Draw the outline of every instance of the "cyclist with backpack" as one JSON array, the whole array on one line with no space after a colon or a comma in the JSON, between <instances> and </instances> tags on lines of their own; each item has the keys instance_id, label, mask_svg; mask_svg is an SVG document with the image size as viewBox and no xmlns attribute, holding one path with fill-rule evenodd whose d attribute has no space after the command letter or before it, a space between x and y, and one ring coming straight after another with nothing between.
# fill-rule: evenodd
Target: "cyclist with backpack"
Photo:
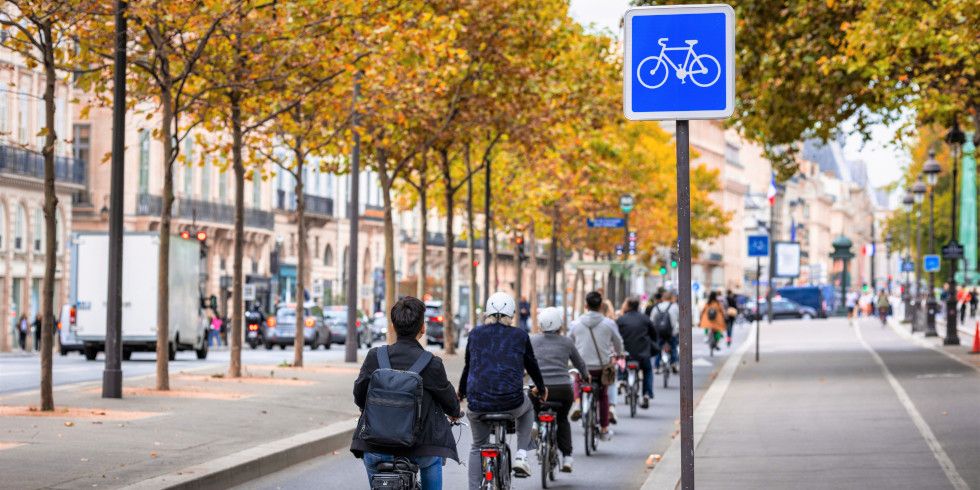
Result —
<instances>
[{"instance_id":1,"label":"cyclist with backpack","mask_svg":"<svg viewBox=\"0 0 980 490\"><path fill-rule=\"evenodd\" d=\"M538 316L539 326L542 333L531 335L531 343L549 394L549 400L561 404L558 410L557 430L557 443L562 456L561 472L571 472L573 463L571 429L568 416L575 399L568 369L569 362L588 379L588 368L576 348L573 340L560 334L562 315L558 307L550 307L541 310Z\"/></svg>"},{"instance_id":2,"label":"cyclist with backpack","mask_svg":"<svg viewBox=\"0 0 980 490\"><path fill-rule=\"evenodd\" d=\"M630 297L625 301L625 313L617 319L616 323L626 351L631 359L638 363L642 372L643 382L642 386L643 398L640 406L644 409L649 408L649 399L654 397L653 388L653 378L651 356L659 353L658 335L650 318L639 311L640 301L637 297Z\"/></svg>"},{"instance_id":3,"label":"cyclist with backpack","mask_svg":"<svg viewBox=\"0 0 980 490\"><path fill-rule=\"evenodd\" d=\"M422 489L442 489L442 468L446 457L459 462L455 441L451 433L450 419L454 422L463 415L453 386L448 379L442 359L425 350L417 340L425 335L425 304L417 298L405 297L392 306L390 318L397 336L395 343L371 349L366 356L354 385L354 399L361 412L351 445L351 452L357 457L363 459L369 481L376 475L378 463L394 461L396 457L405 458L419 466Z\"/></svg>"},{"instance_id":4,"label":"cyclist with backpack","mask_svg":"<svg viewBox=\"0 0 980 490\"><path fill-rule=\"evenodd\" d=\"M459 398L468 401L468 414L472 435L472 443L468 464L469 489L478 489L482 478L480 448L490 440L492 426L481 419L481 415L493 413L507 413L516 420L517 448L512 466L516 476L527 477L532 475L526 452L533 447L531 436L534 414L532 403L524 392L524 372L530 376L535 386L544 387L539 394L542 400L548 400L548 391L532 347L529 335L522 328L513 328L516 306L513 297L503 292L496 292L488 298L485 310L486 323L475 328L470 332L465 353L465 362L459 386Z\"/></svg>"},{"instance_id":5,"label":"cyclist with backpack","mask_svg":"<svg viewBox=\"0 0 980 490\"><path fill-rule=\"evenodd\" d=\"M677 363L678 357L679 308L675 301L674 292L666 292L662 295L661 302L656 305L651 313L651 318L654 328L657 333L659 346L662 350L665 345L669 345L670 365L663 368L670 368L674 374L678 373ZM655 369L657 374L661 374L661 359L658 355L655 359Z\"/></svg>"}]
</instances>

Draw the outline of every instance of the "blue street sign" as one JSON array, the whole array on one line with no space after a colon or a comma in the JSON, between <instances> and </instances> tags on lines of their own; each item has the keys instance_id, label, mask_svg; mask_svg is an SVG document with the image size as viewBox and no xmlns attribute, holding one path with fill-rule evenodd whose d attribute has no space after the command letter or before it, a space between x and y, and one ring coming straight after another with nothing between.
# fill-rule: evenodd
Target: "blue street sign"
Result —
<instances>
[{"instance_id":1,"label":"blue street sign","mask_svg":"<svg viewBox=\"0 0 980 490\"><path fill-rule=\"evenodd\" d=\"M910 260L903 260L902 264L901 265L901 272L914 272L915 268L914 262Z\"/></svg>"},{"instance_id":2,"label":"blue street sign","mask_svg":"<svg viewBox=\"0 0 980 490\"><path fill-rule=\"evenodd\" d=\"M940 265L941 263L939 255L931 254L923 256L923 268L925 272L938 272L940 269Z\"/></svg>"},{"instance_id":3,"label":"blue street sign","mask_svg":"<svg viewBox=\"0 0 980 490\"><path fill-rule=\"evenodd\" d=\"M753 235L748 237L748 257L766 257L769 253L769 237L766 235Z\"/></svg>"},{"instance_id":4,"label":"blue street sign","mask_svg":"<svg viewBox=\"0 0 980 490\"><path fill-rule=\"evenodd\" d=\"M587 218L587 227L592 228L625 228L625 222L624 218L606 217L599 217L593 219Z\"/></svg>"},{"instance_id":5,"label":"blue street sign","mask_svg":"<svg viewBox=\"0 0 980 490\"><path fill-rule=\"evenodd\" d=\"M640 7L630 9L624 16L624 114L630 120L663 120L722 119L730 117L734 111L735 69L735 12L728 4Z\"/></svg>"}]
</instances>

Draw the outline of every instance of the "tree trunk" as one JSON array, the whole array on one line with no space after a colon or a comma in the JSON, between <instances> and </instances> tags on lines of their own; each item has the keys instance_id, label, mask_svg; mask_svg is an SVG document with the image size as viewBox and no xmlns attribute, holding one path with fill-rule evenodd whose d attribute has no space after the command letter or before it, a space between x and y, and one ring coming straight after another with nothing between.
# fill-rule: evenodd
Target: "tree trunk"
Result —
<instances>
[{"instance_id":1,"label":"tree trunk","mask_svg":"<svg viewBox=\"0 0 980 490\"><path fill-rule=\"evenodd\" d=\"M470 169L469 152L469 147L467 144L465 156L468 175L466 184L467 190L467 229L468 243L469 271L468 323L471 328L475 327L477 319L476 315L477 295L476 287L477 281L476 277L478 264L476 260L475 249L474 202L473 201L473 176Z\"/></svg>"},{"instance_id":2,"label":"tree trunk","mask_svg":"<svg viewBox=\"0 0 980 490\"><path fill-rule=\"evenodd\" d=\"M452 181L451 168L447 149L442 149L441 154L443 179L445 188L446 221L445 232L445 265L444 269L443 328L444 352L448 355L456 354L454 344L455 338L453 304L454 239L453 226L454 194L452 190Z\"/></svg>"},{"instance_id":3,"label":"tree trunk","mask_svg":"<svg viewBox=\"0 0 980 490\"><path fill-rule=\"evenodd\" d=\"M575 278L573 288L573 313L577 314L580 310L581 306L581 302L584 296L583 288L585 279L584 272L581 268L576 268ZM583 253L580 248L578 251L578 260L583 262Z\"/></svg>"},{"instance_id":4,"label":"tree trunk","mask_svg":"<svg viewBox=\"0 0 980 490\"><path fill-rule=\"evenodd\" d=\"M538 305L537 282L538 277L537 270L538 266L536 240L535 235L535 222L531 220L529 230L529 239L531 268L531 278L529 290L530 295L531 321L531 327L533 332L538 333L538 320L537 315Z\"/></svg>"},{"instance_id":5,"label":"tree trunk","mask_svg":"<svg viewBox=\"0 0 980 490\"><path fill-rule=\"evenodd\" d=\"M163 197L159 235L158 273L157 282L156 388L162 391L169 391L169 356L170 348L176 349L176 345L171 347L169 329L169 256L171 232L171 214L174 197L173 188L173 163L179 150L173 142L175 119L173 108L173 101L170 95L170 86L165 86L161 92L161 105L162 113L161 135L164 153L164 174Z\"/></svg>"},{"instance_id":6,"label":"tree trunk","mask_svg":"<svg viewBox=\"0 0 980 490\"><path fill-rule=\"evenodd\" d=\"M491 291L484 291L488 298L492 291L496 291L499 290L499 272L497 235L495 223L491 223L491 234L485 239L490 240L491 250L491 259L493 276L492 283L492 287Z\"/></svg>"},{"instance_id":7,"label":"tree trunk","mask_svg":"<svg viewBox=\"0 0 980 490\"><path fill-rule=\"evenodd\" d=\"M514 251L513 255L514 259L515 275L515 299L518 304L522 301L524 296L523 285L523 263L521 259L521 255L517 245L516 244L516 236L514 242ZM521 231L519 236L523 236Z\"/></svg>"},{"instance_id":8,"label":"tree trunk","mask_svg":"<svg viewBox=\"0 0 980 490\"><path fill-rule=\"evenodd\" d=\"M390 309L396 299L396 285L394 251L393 203L391 197L391 189L394 176L389 174L387 155L385 151L379 149L377 153L378 174L381 186L383 205L384 264L385 290L385 309ZM393 344L397 338L392 322L388 322L386 338L388 344Z\"/></svg>"},{"instance_id":9,"label":"tree trunk","mask_svg":"<svg viewBox=\"0 0 980 490\"><path fill-rule=\"evenodd\" d=\"M557 220L557 207L555 207L553 212L551 240L549 245L547 283L547 289L549 297L546 303L549 306L556 306L557 289L556 276L555 272L557 268Z\"/></svg>"},{"instance_id":10,"label":"tree trunk","mask_svg":"<svg viewBox=\"0 0 980 490\"><path fill-rule=\"evenodd\" d=\"M297 138L294 153L296 159L295 186L298 246L296 302L296 332L294 336L294 356L293 367L303 367L303 351L305 343L305 305L306 278L307 231L305 221L304 171L305 159L301 149L303 140ZM310 346L315 349L317 345Z\"/></svg>"},{"instance_id":11,"label":"tree trunk","mask_svg":"<svg viewBox=\"0 0 980 490\"><path fill-rule=\"evenodd\" d=\"M232 323L231 327L229 376L235 378L241 377L241 364L243 299L242 292L243 270L244 222L244 176L245 172L242 153L243 139L241 111L241 94L236 90L232 90L229 94L229 98L231 113L233 170L235 178L235 201L233 255L232 308ZM253 179L259 177L254 174Z\"/></svg>"},{"instance_id":12,"label":"tree trunk","mask_svg":"<svg viewBox=\"0 0 980 490\"><path fill-rule=\"evenodd\" d=\"M42 50L45 74L45 88L43 97L45 106L45 124L46 128L45 143L43 150L44 170L45 261L41 303L42 312L41 339L40 350L41 354L40 395L42 411L54 411L52 384L53 316L54 279L56 266L56 246L64 246L56 243L57 236L56 225L56 209L58 201L55 191L54 147L57 136L55 132L55 105L54 101L56 76L53 46L48 45ZM42 38L51 42L52 37L50 24L42 25Z\"/></svg>"},{"instance_id":13,"label":"tree trunk","mask_svg":"<svg viewBox=\"0 0 980 490\"><path fill-rule=\"evenodd\" d=\"M420 299L424 298L425 293L427 270L427 244L428 222L427 213L428 209L427 202L426 168L424 163L420 175L419 199L420 209L420 225L419 248L418 271L418 277L416 289L416 296Z\"/></svg>"}]
</instances>

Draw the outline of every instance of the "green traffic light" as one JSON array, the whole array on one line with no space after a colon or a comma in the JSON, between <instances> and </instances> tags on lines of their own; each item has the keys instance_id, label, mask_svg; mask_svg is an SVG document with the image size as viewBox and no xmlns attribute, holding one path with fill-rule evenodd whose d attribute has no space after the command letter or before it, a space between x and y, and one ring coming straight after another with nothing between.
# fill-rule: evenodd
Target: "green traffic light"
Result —
<instances>
[{"instance_id":1,"label":"green traffic light","mask_svg":"<svg viewBox=\"0 0 980 490\"><path fill-rule=\"evenodd\" d=\"M677 262L676 260L672 260L670 266L671 264L671 268L677 268Z\"/></svg>"},{"instance_id":2,"label":"green traffic light","mask_svg":"<svg viewBox=\"0 0 980 490\"><path fill-rule=\"evenodd\" d=\"M667 271L665 267L661 267L659 271L660 273L660 275L666 275Z\"/></svg>"}]
</instances>

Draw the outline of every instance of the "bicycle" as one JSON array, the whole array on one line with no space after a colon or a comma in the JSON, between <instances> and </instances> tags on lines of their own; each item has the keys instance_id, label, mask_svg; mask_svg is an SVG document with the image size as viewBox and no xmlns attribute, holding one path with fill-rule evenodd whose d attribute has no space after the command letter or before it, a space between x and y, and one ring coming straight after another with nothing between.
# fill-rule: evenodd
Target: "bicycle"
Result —
<instances>
[{"instance_id":1,"label":"bicycle","mask_svg":"<svg viewBox=\"0 0 980 490\"><path fill-rule=\"evenodd\" d=\"M562 404L542 400L540 404L540 410L537 415L537 436L538 446L537 455L541 468L541 480L542 488L548 488L548 481L556 481L555 469L560 465L557 441L557 411Z\"/></svg>"},{"instance_id":2,"label":"bicycle","mask_svg":"<svg viewBox=\"0 0 980 490\"><path fill-rule=\"evenodd\" d=\"M645 58L638 64L636 73L638 82L646 88L653 90L658 88L666 83L669 72L669 67L673 68L678 79L684 84L686 76L696 85L703 88L713 86L721 76L721 69L719 61L715 57L705 54L699 55L693 50L698 40L685 40L686 47L666 47L668 38L659 38L658 43L661 47L661 54ZM679 66L665 54L669 51L686 51L684 62ZM648 68L650 62L656 62L652 69ZM644 74L649 74L650 79L644 80ZM662 75L659 74L663 65ZM646 65L648 71L643 70ZM703 73L707 77L700 77Z\"/></svg>"},{"instance_id":3,"label":"bicycle","mask_svg":"<svg viewBox=\"0 0 980 490\"><path fill-rule=\"evenodd\" d=\"M511 453L506 441L507 434L516 432L516 425L514 417L505 413L490 413L479 415L479 420L491 426L490 439L480 448L482 477L480 490L502 490L509 489L511 485Z\"/></svg>"},{"instance_id":4,"label":"bicycle","mask_svg":"<svg viewBox=\"0 0 980 490\"><path fill-rule=\"evenodd\" d=\"M582 420L584 432L585 451L587 456L591 456L597 449L597 441L601 431L599 424L598 413L598 400L594 397L595 382L581 386L580 406L582 414Z\"/></svg>"},{"instance_id":5,"label":"bicycle","mask_svg":"<svg viewBox=\"0 0 980 490\"><path fill-rule=\"evenodd\" d=\"M626 399L629 405L630 411L630 417L634 418L637 410L637 406L640 396L639 366L638 362L630 360L626 364Z\"/></svg>"},{"instance_id":6,"label":"bicycle","mask_svg":"<svg viewBox=\"0 0 980 490\"><path fill-rule=\"evenodd\" d=\"M377 464L375 470L376 471L370 482L370 490L421 490L421 480L419 474L420 468L407 457L397 456L391 461L385 461ZM459 426L468 425L460 419L450 423L454 426Z\"/></svg>"}]
</instances>

